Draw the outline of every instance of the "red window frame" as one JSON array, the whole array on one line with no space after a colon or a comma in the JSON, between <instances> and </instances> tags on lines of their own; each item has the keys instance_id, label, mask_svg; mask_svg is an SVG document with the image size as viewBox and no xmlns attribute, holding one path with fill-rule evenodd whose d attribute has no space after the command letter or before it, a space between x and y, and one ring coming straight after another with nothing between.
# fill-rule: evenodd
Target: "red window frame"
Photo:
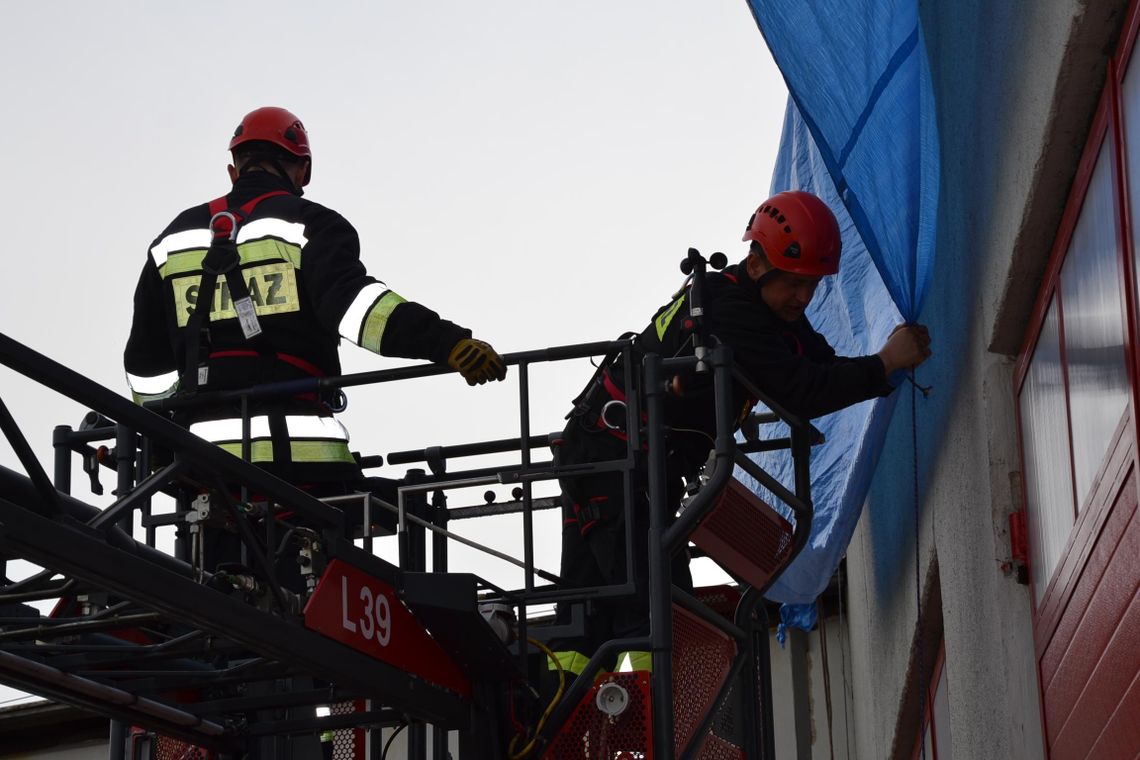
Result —
<instances>
[{"instance_id":1,"label":"red window frame","mask_svg":"<svg viewBox=\"0 0 1140 760\"><path fill-rule=\"evenodd\" d=\"M912 760L922 760L922 754L927 731L930 730L932 753L924 760L938 760L939 756L938 745L938 725L934 720L934 703L938 688L944 674L946 653L945 648L945 640L943 639L940 644L937 659L929 682L926 686L926 693L924 703L924 713L922 723L912 755Z\"/></svg>"},{"instance_id":2,"label":"red window frame","mask_svg":"<svg viewBox=\"0 0 1140 760\"><path fill-rule=\"evenodd\" d=\"M1109 62L1105 83L1050 254L1047 269L1030 318L1029 327L1015 367L1013 385L1022 473L1026 472L1023 427L1020 400L1030 362L1042 330L1049 305L1056 298L1059 325L1060 357L1064 375L1064 388L1074 523L1064 551L1038 601L1038 593L1031 594L1035 626L1048 626L1070 594L1080 573L1070 571L1080 563L1069 563L1070 572L1063 572L1064 558L1077 546L1087 543L1088 536L1081 536L1082 528L1091 529L1096 523L1088 513L1090 504L1078 504L1065 338L1064 306L1060 285L1062 268L1087 194L1102 144L1111 141L1113 151L1112 178L1113 197L1117 212L1119 245L1116 252L1120 279L1126 367L1130 390L1130 403L1125 415L1133 440L1137 440L1138 428L1136 409L1140 408L1140 391L1137 380L1140 369L1137 349L1138 323L1136 286L1133 262L1132 220L1128 203L1127 140L1123 118L1122 84L1140 29L1139 3L1133 1L1117 51ZM1133 140L1140 140L1140 116L1134 115ZM1023 489L1022 508L1029 512L1027 489ZM1111 456L1116 443L1110 442L1102 468ZM1035 550L1031 542L1028 561L1033 562ZM1117 429L1113 442L1124 431ZM1091 499L1096 495L1094 490L1084 498Z\"/></svg>"}]
</instances>

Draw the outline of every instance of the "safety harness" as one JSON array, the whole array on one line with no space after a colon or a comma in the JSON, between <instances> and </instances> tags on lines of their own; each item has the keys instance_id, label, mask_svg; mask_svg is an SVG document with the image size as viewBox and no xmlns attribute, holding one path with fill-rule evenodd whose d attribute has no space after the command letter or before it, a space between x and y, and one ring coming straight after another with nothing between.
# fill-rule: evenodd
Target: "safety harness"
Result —
<instances>
[{"instance_id":1,"label":"safety harness","mask_svg":"<svg viewBox=\"0 0 1140 760\"><path fill-rule=\"evenodd\" d=\"M209 355L210 338L208 325L218 278L224 277L244 338L257 348L257 353L273 357L274 353L261 329L251 297L240 267L240 257L237 247L237 237L240 226L264 199L289 193L283 190L276 190L257 197L236 209L229 208L228 199L224 196L209 202L211 244L202 262L203 273L199 287L197 303L187 325L186 358L183 368L180 386L184 393L194 393L200 385L207 383L207 366L205 360Z\"/></svg>"}]
</instances>

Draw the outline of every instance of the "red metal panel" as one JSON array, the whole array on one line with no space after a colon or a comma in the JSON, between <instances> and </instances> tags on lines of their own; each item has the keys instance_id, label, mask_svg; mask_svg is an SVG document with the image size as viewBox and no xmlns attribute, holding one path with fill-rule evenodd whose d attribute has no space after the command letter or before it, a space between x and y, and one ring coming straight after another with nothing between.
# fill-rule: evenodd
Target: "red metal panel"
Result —
<instances>
[{"instance_id":1,"label":"red metal panel","mask_svg":"<svg viewBox=\"0 0 1140 760\"><path fill-rule=\"evenodd\" d=\"M747 760L743 749L709 732L706 740L696 756L696 760Z\"/></svg>"},{"instance_id":2,"label":"red metal panel","mask_svg":"<svg viewBox=\"0 0 1140 760\"><path fill-rule=\"evenodd\" d=\"M324 573L304 611L305 626L333 639L466 697L471 695L470 683L446 653L398 598L391 586L340 560L332 560Z\"/></svg>"},{"instance_id":3,"label":"red metal panel","mask_svg":"<svg viewBox=\"0 0 1140 760\"><path fill-rule=\"evenodd\" d=\"M1131 414L1126 414L1118 425L1115 441L1097 478L1097 484L1074 526L1063 556L1039 604L1035 609L1035 636L1036 648L1039 653L1045 650L1056 636L1065 636L1064 626L1075 626L1075 619L1063 620L1068 614L1075 588L1086 570L1086 565L1122 488L1135 467L1135 443L1132 437Z\"/></svg>"},{"instance_id":4,"label":"red metal panel","mask_svg":"<svg viewBox=\"0 0 1140 760\"><path fill-rule=\"evenodd\" d=\"M543 755L543 760L592 760L599 758L618 760L653 760L650 682L648 672L636 671L629 673L610 673L601 675L598 682L587 692ZM602 712L595 703L599 686L614 682L625 690L629 698L628 707L618 715L611 717Z\"/></svg>"},{"instance_id":5,"label":"red metal panel","mask_svg":"<svg viewBox=\"0 0 1140 760\"><path fill-rule=\"evenodd\" d=\"M1043 662L1042 687L1047 686L1056 662L1050 656L1068 648L1076 635L1076 631L1118 544L1135 507L1135 476L1130 457L1126 462L1129 479L1127 483L1119 483L1112 493L1116 500L1099 503L1077 526L1063 566L1056 575L1061 580L1071 579L1072 583L1055 583L1048 600L1051 616L1042 615L1038 622L1039 646ZM1133 495L1122 494L1122 488Z\"/></svg>"},{"instance_id":6,"label":"red metal panel","mask_svg":"<svg viewBox=\"0 0 1140 760\"><path fill-rule=\"evenodd\" d=\"M1126 694L1109 718L1104 730L1088 755L1091 758L1132 758L1138 754L1135 748L1140 747L1140 720L1136 720L1140 713L1140 672L1132 682Z\"/></svg>"},{"instance_id":7,"label":"red metal panel","mask_svg":"<svg viewBox=\"0 0 1140 760\"><path fill-rule=\"evenodd\" d=\"M1058 760L1094 758L1098 760L1131 760L1140 754L1140 742L1120 746L1117 754L1092 754L1091 750L1106 728L1109 719L1134 683L1140 668L1140 598L1133 583L1132 602L1123 618L1117 618L1114 609L1108 613L1114 623L1119 619L1120 623L1109 645L1105 648L1098 664L1089 676L1079 700L1068 721L1055 739L1051 736L1052 759ZM1140 523L1134 523L1133 531L1140 535Z\"/></svg>"},{"instance_id":8,"label":"red metal panel","mask_svg":"<svg viewBox=\"0 0 1140 760\"><path fill-rule=\"evenodd\" d=\"M737 653L736 641L726 634L683 608L673 605L674 650L672 659L673 673L674 724L675 752L679 756L688 748L696 728L713 707L713 702L726 681Z\"/></svg>"},{"instance_id":9,"label":"red metal panel","mask_svg":"<svg viewBox=\"0 0 1140 760\"><path fill-rule=\"evenodd\" d=\"M1046 720L1051 738L1060 735L1078 716L1077 706L1085 689L1096 682L1094 675L1102 665L1102 658L1120 630L1125 612L1136 596L1140 581L1140 568L1136 567L1135 558L1140 556L1140 516L1136 511L1135 489L1125 488L1073 596L1074 601L1065 618L1079 621L1069 641L1057 640L1058 646L1050 646L1042 656L1041 672L1046 704ZM1096 690L1105 691L1101 683Z\"/></svg>"},{"instance_id":10,"label":"red metal panel","mask_svg":"<svg viewBox=\"0 0 1140 760\"><path fill-rule=\"evenodd\" d=\"M765 589L771 580L785 566L793 546L793 531L790 523L733 476L715 504L690 536L690 541L702 550L721 567L759 589Z\"/></svg>"}]
</instances>

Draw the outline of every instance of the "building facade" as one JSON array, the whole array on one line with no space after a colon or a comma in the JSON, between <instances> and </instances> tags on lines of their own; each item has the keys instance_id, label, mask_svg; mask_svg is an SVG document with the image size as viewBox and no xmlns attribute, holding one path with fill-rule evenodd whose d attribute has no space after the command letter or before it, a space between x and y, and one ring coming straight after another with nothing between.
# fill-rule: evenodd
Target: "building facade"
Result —
<instances>
[{"instance_id":1,"label":"building facade","mask_svg":"<svg viewBox=\"0 0 1140 760\"><path fill-rule=\"evenodd\" d=\"M1137 271L1132 223L1140 206L1140 73L1130 72L1140 3L1116 0L1003 3L965 0L920 3L938 107L942 169L936 271L921 321L931 326L936 354L918 380L935 386L929 397L904 387L861 522L847 553L847 599L854 737L854 756L862 758L1135 758L1140 751L1140 521L1136 508Z\"/></svg>"}]
</instances>

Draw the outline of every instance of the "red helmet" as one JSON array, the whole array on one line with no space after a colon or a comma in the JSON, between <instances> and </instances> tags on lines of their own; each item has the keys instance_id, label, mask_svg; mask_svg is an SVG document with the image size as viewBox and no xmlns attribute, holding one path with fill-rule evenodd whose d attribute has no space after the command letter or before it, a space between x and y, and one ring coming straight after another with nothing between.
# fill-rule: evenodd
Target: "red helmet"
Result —
<instances>
[{"instance_id":1,"label":"red helmet","mask_svg":"<svg viewBox=\"0 0 1140 760\"><path fill-rule=\"evenodd\" d=\"M762 247L773 268L799 275L814 276L834 275L838 272L842 245L838 222L829 207L818 196L802 191L786 191L777 194L763 203L752 216L742 240L757 241Z\"/></svg>"},{"instance_id":2,"label":"red helmet","mask_svg":"<svg viewBox=\"0 0 1140 760\"><path fill-rule=\"evenodd\" d=\"M261 107L247 114L235 130L229 145L231 151L241 144L252 141L262 141L274 144L297 156L311 157L307 133L301 121L292 113L286 109L275 107Z\"/></svg>"}]
</instances>

